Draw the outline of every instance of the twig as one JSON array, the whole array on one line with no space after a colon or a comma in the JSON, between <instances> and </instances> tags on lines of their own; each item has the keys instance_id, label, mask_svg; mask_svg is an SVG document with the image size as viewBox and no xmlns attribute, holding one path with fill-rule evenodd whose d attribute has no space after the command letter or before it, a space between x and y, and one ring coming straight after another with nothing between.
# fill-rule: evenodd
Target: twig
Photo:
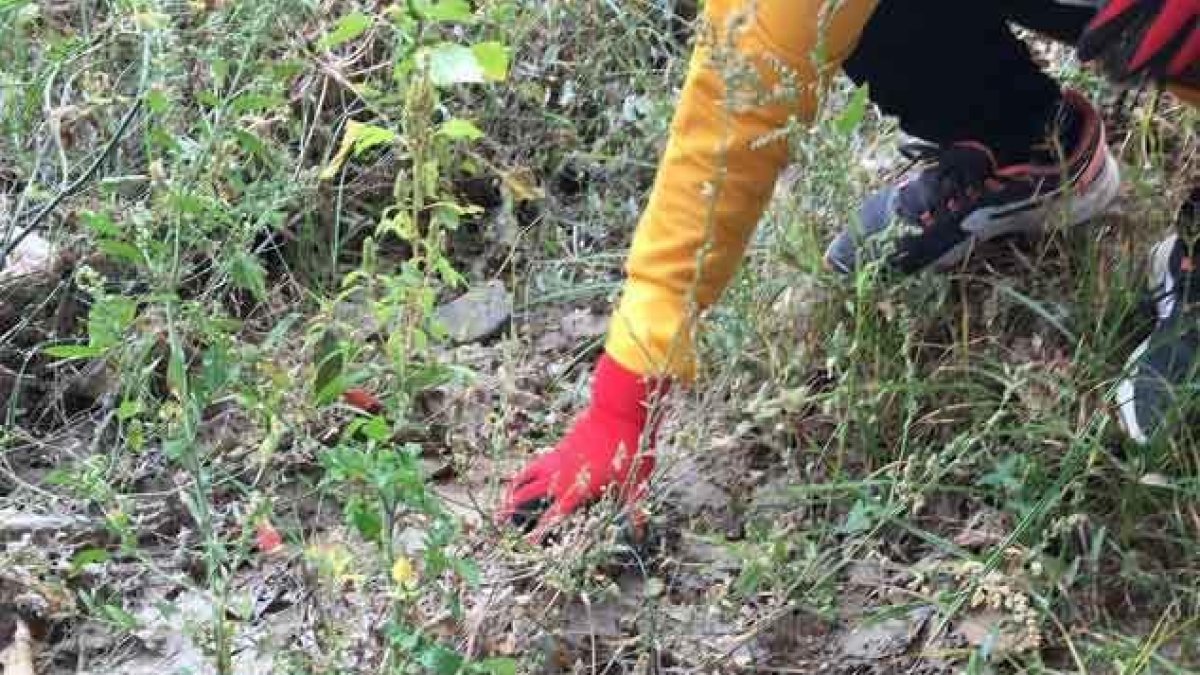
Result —
<instances>
[{"instance_id":1,"label":"twig","mask_svg":"<svg viewBox=\"0 0 1200 675\"><path fill-rule=\"evenodd\" d=\"M56 209L63 200L77 193L95 174L99 169L101 165L124 136L133 120L140 111L144 101L139 97L122 119L115 133L86 171L60 192L56 194L54 198L25 225L21 232L14 237L8 242L0 259L0 271L4 268L6 260L17 247L50 213Z\"/></svg>"}]
</instances>

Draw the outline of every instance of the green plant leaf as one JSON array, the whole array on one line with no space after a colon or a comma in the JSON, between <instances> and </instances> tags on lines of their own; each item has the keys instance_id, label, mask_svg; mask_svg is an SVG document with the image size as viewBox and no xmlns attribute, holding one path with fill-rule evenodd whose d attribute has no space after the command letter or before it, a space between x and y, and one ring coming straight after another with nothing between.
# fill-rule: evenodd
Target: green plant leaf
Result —
<instances>
[{"instance_id":1,"label":"green plant leaf","mask_svg":"<svg viewBox=\"0 0 1200 675\"><path fill-rule=\"evenodd\" d=\"M385 128L350 120L347 124L337 153L319 175L320 180L329 180L336 176L345 162L352 154L356 156L376 146L390 144L398 137L395 132Z\"/></svg>"},{"instance_id":2,"label":"green plant leaf","mask_svg":"<svg viewBox=\"0 0 1200 675\"><path fill-rule=\"evenodd\" d=\"M167 371L167 381L168 387L181 402L187 398L188 392L187 366L184 350L177 335L171 334L169 341L169 351Z\"/></svg>"},{"instance_id":3,"label":"green plant leaf","mask_svg":"<svg viewBox=\"0 0 1200 675\"><path fill-rule=\"evenodd\" d=\"M509 658L489 658L473 664L472 668L475 672L490 675L516 675L517 671L517 664L516 660Z\"/></svg>"},{"instance_id":4,"label":"green plant leaf","mask_svg":"<svg viewBox=\"0 0 1200 675\"><path fill-rule=\"evenodd\" d=\"M252 92L248 92L235 97L230 104L231 111L238 113L261 111L269 109L283 104L284 100L278 96Z\"/></svg>"},{"instance_id":5,"label":"green plant leaf","mask_svg":"<svg viewBox=\"0 0 1200 675\"><path fill-rule=\"evenodd\" d=\"M313 387L317 394L318 402L323 403L340 394L347 385L341 381L346 358L338 333L334 329L326 328L322 333L315 346L315 363L317 368ZM332 387L336 387L336 391L326 393Z\"/></svg>"},{"instance_id":6,"label":"green plant leaf","mask_svg":"<svg viewBox=\"0 0 1200 675\"><path fill-rule=\"evenodd\" d=\"M455 675L460 672L464 661L463 656L441 645L433 644L422 651L418 660L422 665L437 675Z\"/></svg>"},{"instance_id":7,"label":"green plant leaf","mask_svg":"<svg viewBox=\"0 0 1200 675\"><path fill-rule=\"evenodd\" d=\"M170 106L170 102L161 89L153 89L146 93L145 101L148 108L155 113L161 114L167 111Z\"/></svg>"},{"instance_id":8,"label":"green plant leaf","mask_svg":"<svg viewBox=\"0 0 1200 675\"><path fill-rule=\"evenodd\" d=\"M116 237L120 235L120 230L114 222L109 214L101 212L84 211L80 216L82 223L98 236L106 238Z\"/></svg>"},{"instance_id":9,"label":"green plant leaf","mask_svg":"<svg viewBox=\"0 0 1200 675\"><path fill-rule=\"evenodd\" d=\"M485 71L472 49L452 43L442 43L432 48L427 54L430 77L434 84L440 86L469 83L481 83L486 81Z\"/></svg>"},{"instance_id":10,"label":"green plant leaf","mask_svg":"<svg viewBox=\"0 0 1200 675\"><path fill-rule=\"evenodd\" d=\"M359 428L366 437L371 440L382 443L390 439L392 434L391 428L383 418L378 416L373 416L359 427Z\"/></svg>"},{"instance_id":11,"label":"green plant leaf","mask_svg":"<svg viewBox=\"0 0 1200 675\"><path fill-rule=\"evenodd\" d=\"M107 256L111 258L124 261L134 265L139 265L144 261L140 250L136 247L129 243L113 239L104 239L96 242L96 247Z\"/></svg>"},{"instance_id":12,"label":"green plant leaf","mask_svg":"<svg viewBox=\"0 0 1200 675\"><path fill-rule=\"evenodd\" d=\"M70 563L72 574L77 574L84 567L88 565L106 562L111 559L111 555L107 551L97 548L88 548L80 551L73 556Z\"/></svg>"},{"instance_id":13,"label":"green plant leaf","mask_svg":"<svg viewBox=\"0 0 1200 675\"><path fill-rule=\"evenodd\" d=\"M869 98L869 87L864 84L856 89L847 105L833 122L838 132L843 135L848 135L854 132L859 126L864 118Z\"/></svg>"},{"instance_id":14,"label":"green plant leaf","mask_svg":"<svg viewBox=\"0 0 1200 675\"><path fill-rule=\"evenodd\" d=\"M418 12L427 20L433 21L467 23L473 22L475 17L470 5L466 0L437 0L418 3Z\"/></svg>"},{"instance_id":15,"label":"green plant leaf","mask_svg":"<svg viewBox=\"0 0 1200 675\"><path fill-rule=\"evenodd\" d=\"M341 18L333 30L317 43L323 49L330 49L355 39L363 34L372 25L373 21L370 17L360 12L354 12Z\"/></svg>"},{"instance_id":16,"label":"green plant leaf","mask_svg":"<svg viewBox=\"0 0 1200 675\"><path fill-rule=\"evenodd\" d=\"M138 626L138 621L133 615L118 605L114 604L105 604L102 608L102 612L109 621L128 631L135 630Z\"/></svg>"},{"instance_id":17,"label":"green plant leaf","mask_svg":"<svg viewBox=\"0 0 1200 675\"><path fill-rule=\"evenodd\" d=\"M355 527L364 538L370 541L377 541L382 531L382 519L378 510L360 499L353 499L345 505L345 511L348 522Z\"/></svg>"},{"instance_id":18,"label":"green plant leaf","mask_svg":"<svg viewBox=\"0 0 1200 675\"><path fill-rule=\"evenodd\" d=\"M840 529L844 532L850 534L854 534L862 532L868 529L872 526L872 516L874 509L871 504L859 498L855 503Z\"/></svg>"},{"instance_id":19,"label":"green plant leaf","mask_svg":"<svg viewBox=\"0 0 1200 675\"><path fill-rule=\"evenodd\" d=\"M88 325L89 345L100 350L108 349L121 341L124 333L132 323L136 314L136 303L132 298L115 295L107 295L96 299L89 312Z\"/></svg>"},{"instance_id":20,"label":"green plant leaf","mask_svg":"<svg viewBox=\"0 0 1200 675\"><path fill-rule=\"evenodd\" d=\"M177 461L185 455L192 446L186 439L178 438L172 439L164 440L162 444L162 453L169 459L173 461Z\"/></svg>"},{"instance_id":21,"label":"green plant leaf","mask_svg":"<svg viewBox=\"0 0 1200 675\"><path fill-rule=\"evenodd\" d=\"M453 118L443 123L438 130L438 134L457 140L461 139L470 140L476 140L483 137L484 133L474 124L470 121L459 118Z\"/></svg>"},{"instance_id":22,"label":"green plant leaf","mask_svg":"<svg viewBox=\"0 0 1200 675\"><path fill-rule=\"evenodd\" d=\"M474 45L471 49L487 81L498 82L507 79L509 64L509 51L501 42L490 41Z\"/></svg>"},{"instance_id":23,"label":"green plant leaf","mask_svg":"<svg viewBox=\"0 0 1200 675\"><path fill-rule=\"evenodd\" d=\"M262 301L266 298L266 293L265 271L257 257L248 251L239 249L230 257L228 267L230 278L236 287L250 292L257 300Z\"/></svg>"},{"instance_id":24,"label":"green plant leaf","mask_svg":"<svg viewBox=\"0 0 1200 675\"><path fill-rule=\"evenodd\" d=\"M94 358L103 355L107 348L101 348L91 345L55 345L46 348L42 351L47 355L56 358L66 359L85 358Z\"/></svg>"}]
</instances>

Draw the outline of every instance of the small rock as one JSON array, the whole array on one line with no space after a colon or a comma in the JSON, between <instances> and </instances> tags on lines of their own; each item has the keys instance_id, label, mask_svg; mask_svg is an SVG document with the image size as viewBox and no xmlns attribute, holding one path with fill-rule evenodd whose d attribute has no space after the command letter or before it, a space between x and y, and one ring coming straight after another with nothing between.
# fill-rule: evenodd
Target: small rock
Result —
<instances>
[{"instance_id":1,"label":"small rock","mask_svg":"<svg viewBox=\"0 0 1200 675\"><path fill-rule=\"evenodd\" d=\"M51 247L49 242L35 233L31 233L20 242L4 261L0 269L0 280L33 274L48 272L52 264Z\"/></svg>"},{"instance_id":2,"label":"small rock","mask_svg":"<svg viewBox=\"0 0 1200 675\"><path fill-rule=\"evenodd\" d=\"M339 323L356 327L361 330L361 335L368 336L377 335L382 331L375 316L371 311L370 300L362 289L356 289L334 305L332 312L334 317Z\"/></svg>"},{"instance_id":3,"label":"small rock","mask_svg":"<svg viewBox=\"0 0 1200 675\"><path fill-rule=\"evenodd\" d=\"M1159 473L1146 473L1139 479L1139 483L1143 485L1155 487L1171 487L1172 483L1171 479L1164 475Z\"/></svg>"},{"instance_id":4,"label":"small rock","mask_svg":"<svg viewBox=\"0 0 1200 675\"><path fill-rule=\"evenodd\" d=\"M1020 632L1021 626L1012 621L1002 612L994 610L984 610L969 614L955 624L954 632L962 636L971 647L979 647L985 644L990 644L989 653L998 657L1018 651L1022 640Z\"/></svg>"},{"instance_id":5,"label":"small rock","mask_svg":"<svg viewBox=\"0 0 1200 675\"><path fill-rule=\"evenodd\" d=\"M696 517L706 512L717 513L728 508L731 498L727 492L708 478L708 474L692 456L684 454L674 461L664 462L666 466L662 483L667 486L666 492L672 506L688 517ZM660 456L668 456L670 451L664 449Z\"/></svg>"},{"instance_id":6,"label":"small rock","mask_svg":"<svg viewBox=\"0 0 1200 675\"><path fill-rule=\"evenodd\" d=\"M513 304L511 297L501 282L491 282L465 294L453 301L438 308L436 316L446 329L451 339L457 343L462 344L484 340L497 334L506 326L512 314Z\"/></svg>"},{"instance_id":7,"label":"small rock","mask_svg":"<svg viewBox=\"0 0 1200 675\"><path fill-rule=\"evenodd\" d=\"M579 308L564 316L560 323L563 334L572 340L577 341L596 338L607 333L609 320L607 316L599 315L585 309Z\"/></svg>"},{"instance_id":8,"label":"small rock","mask_svg":"<svg viewBox=\"0 0 1200 675\"><path fill-rule=\"evenodd\" d=\"M886 584L888 580L881 564L874 560L853 561L848 565L846 574L847 582L851 585L869 588L879 588Z\"/></svg>"},{"instance_id":9,"label":"small rock","mask_svg":"<svg viewBox=\"0 0 1200 675\"><path fill-rule=\"evenodd\" d=\"M905 652L917 638L933 613L932 608L922 607L911 611L906 617L888 619L878 623L857 627L842 638L841 651L846 658L870 661L897 656Z\"/></svg>"},{"instance_id":10,"label":"small rock","mask_svg":"<svg viewBox=\"0 0 1200 675\"><path fill-rule=\"evenodd\" d=\"M857 627L842 639L841 652L846 658L865 660L875 660L898 655L906 649L910 642L910 628L908 620L895 618L872 625Z\"/></svg>"}]
</instances>

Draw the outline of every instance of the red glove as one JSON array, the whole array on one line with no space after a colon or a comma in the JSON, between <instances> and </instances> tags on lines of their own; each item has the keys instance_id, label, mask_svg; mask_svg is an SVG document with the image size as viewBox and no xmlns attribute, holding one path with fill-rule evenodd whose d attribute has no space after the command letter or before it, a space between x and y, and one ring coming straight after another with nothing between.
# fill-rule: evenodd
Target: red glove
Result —
<instances>
[{"instance_id":1,"label":"red glove","mask_svg":"<svg viewBox=\"0 0 1200 675\"><path fill-rule=\"evenodd\" d=\"M1098 11L1081 36L1078 48L1080 58L1085 61L1100 59L1103 66L1118 81L1145 73L1158 80L1170 80L1193 86L1198 79L1198 62L1200 58L1200 34L1196 20L1200 12L1200 0L1111 0Z\"/></svg>"},{"instance_id":2,"label":"red glove","mask_svg":"<svg viewBox=\"0 0 1200 675\"><path fill-rule=\"evenodd\" d=\"M534 460L512 478L496 519L501 524L512 522L526 529L533 528L530 539L539 542L547 531L577 509L594 501L612 489L627 506L636 525L645 519L637 505L646 493L648 480L655 466L653 447L656 428L647 429L651 403L667 391L666 381L649 380L627 370L605 354L599 361L593 377L591 403L553 451ZM534 527L533 518L540 511L544 511ZM643 447L643 434L648 431L649 435Z\"/></svg>"}]
</instances>

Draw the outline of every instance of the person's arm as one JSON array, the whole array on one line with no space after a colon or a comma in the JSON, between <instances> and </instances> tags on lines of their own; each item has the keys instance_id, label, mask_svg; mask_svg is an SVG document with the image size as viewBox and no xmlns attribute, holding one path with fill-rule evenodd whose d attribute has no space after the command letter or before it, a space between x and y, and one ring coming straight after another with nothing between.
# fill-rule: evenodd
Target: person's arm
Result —
<instances>
[{"instance_id":1,"label":"person's arm","mask_svg":"<svg viewBox=\"0 0 1200 675\"><path fill-rule=\"evenodd\" d=\"M761 216L788 154L783 138L765 138L781 130L793 115L806 122L816 113L820 73L827 75L848 54L876 3L872 0L707 0L705 17L708 28L691 57L689 71L649 202L635 232L622 299L613 316L606 347L593 376L591 402L554 450L533 460L513 476L496 519L530 528L535 540L577 508L613 489L631 508L634 523L654 464L654 416L647 411L674 379L691 380L695 369L690 337L696 311L716 301L741 261L748 238ZM749 105L742 93L779 87L783 78L794 92L768 105ZM726 74L747 67L761 86L727 86ZM827 68L816 68L813 59L822 35ZM822 7L840 6L822 26ZM742 28L730 34L731 24Z\"/></svg>"},{"instance_id":2,"label":"person's arm","mask_svg":"<svg viewBox=\"0 0 1200 675\"><path fill-rule=\"evenodd\" d=\"M846 0L828 17L822 17L823 6L839 4L814 0L710 0L706 6L707 30L698 40L649 202L637 227L627 265L628 277L612 321L605 352L631 371L691 379L695 366L690 336L696 313L716 301L740 264L748 240L760 218L787 157L786 140L766 138L783 128L792 116L809 122L817 109L821 79L829 77L850 51L875 5L874 1ZM727 87L727 73L748 68L766 92L785 84L791 94L768 105L747 105L744 99L756 88L736 76L728 79L736 85ZM826 56L823 69L815 66L818 46ZM731 38L731 26L741 28Z\"/></svg>"}]
</instances>

